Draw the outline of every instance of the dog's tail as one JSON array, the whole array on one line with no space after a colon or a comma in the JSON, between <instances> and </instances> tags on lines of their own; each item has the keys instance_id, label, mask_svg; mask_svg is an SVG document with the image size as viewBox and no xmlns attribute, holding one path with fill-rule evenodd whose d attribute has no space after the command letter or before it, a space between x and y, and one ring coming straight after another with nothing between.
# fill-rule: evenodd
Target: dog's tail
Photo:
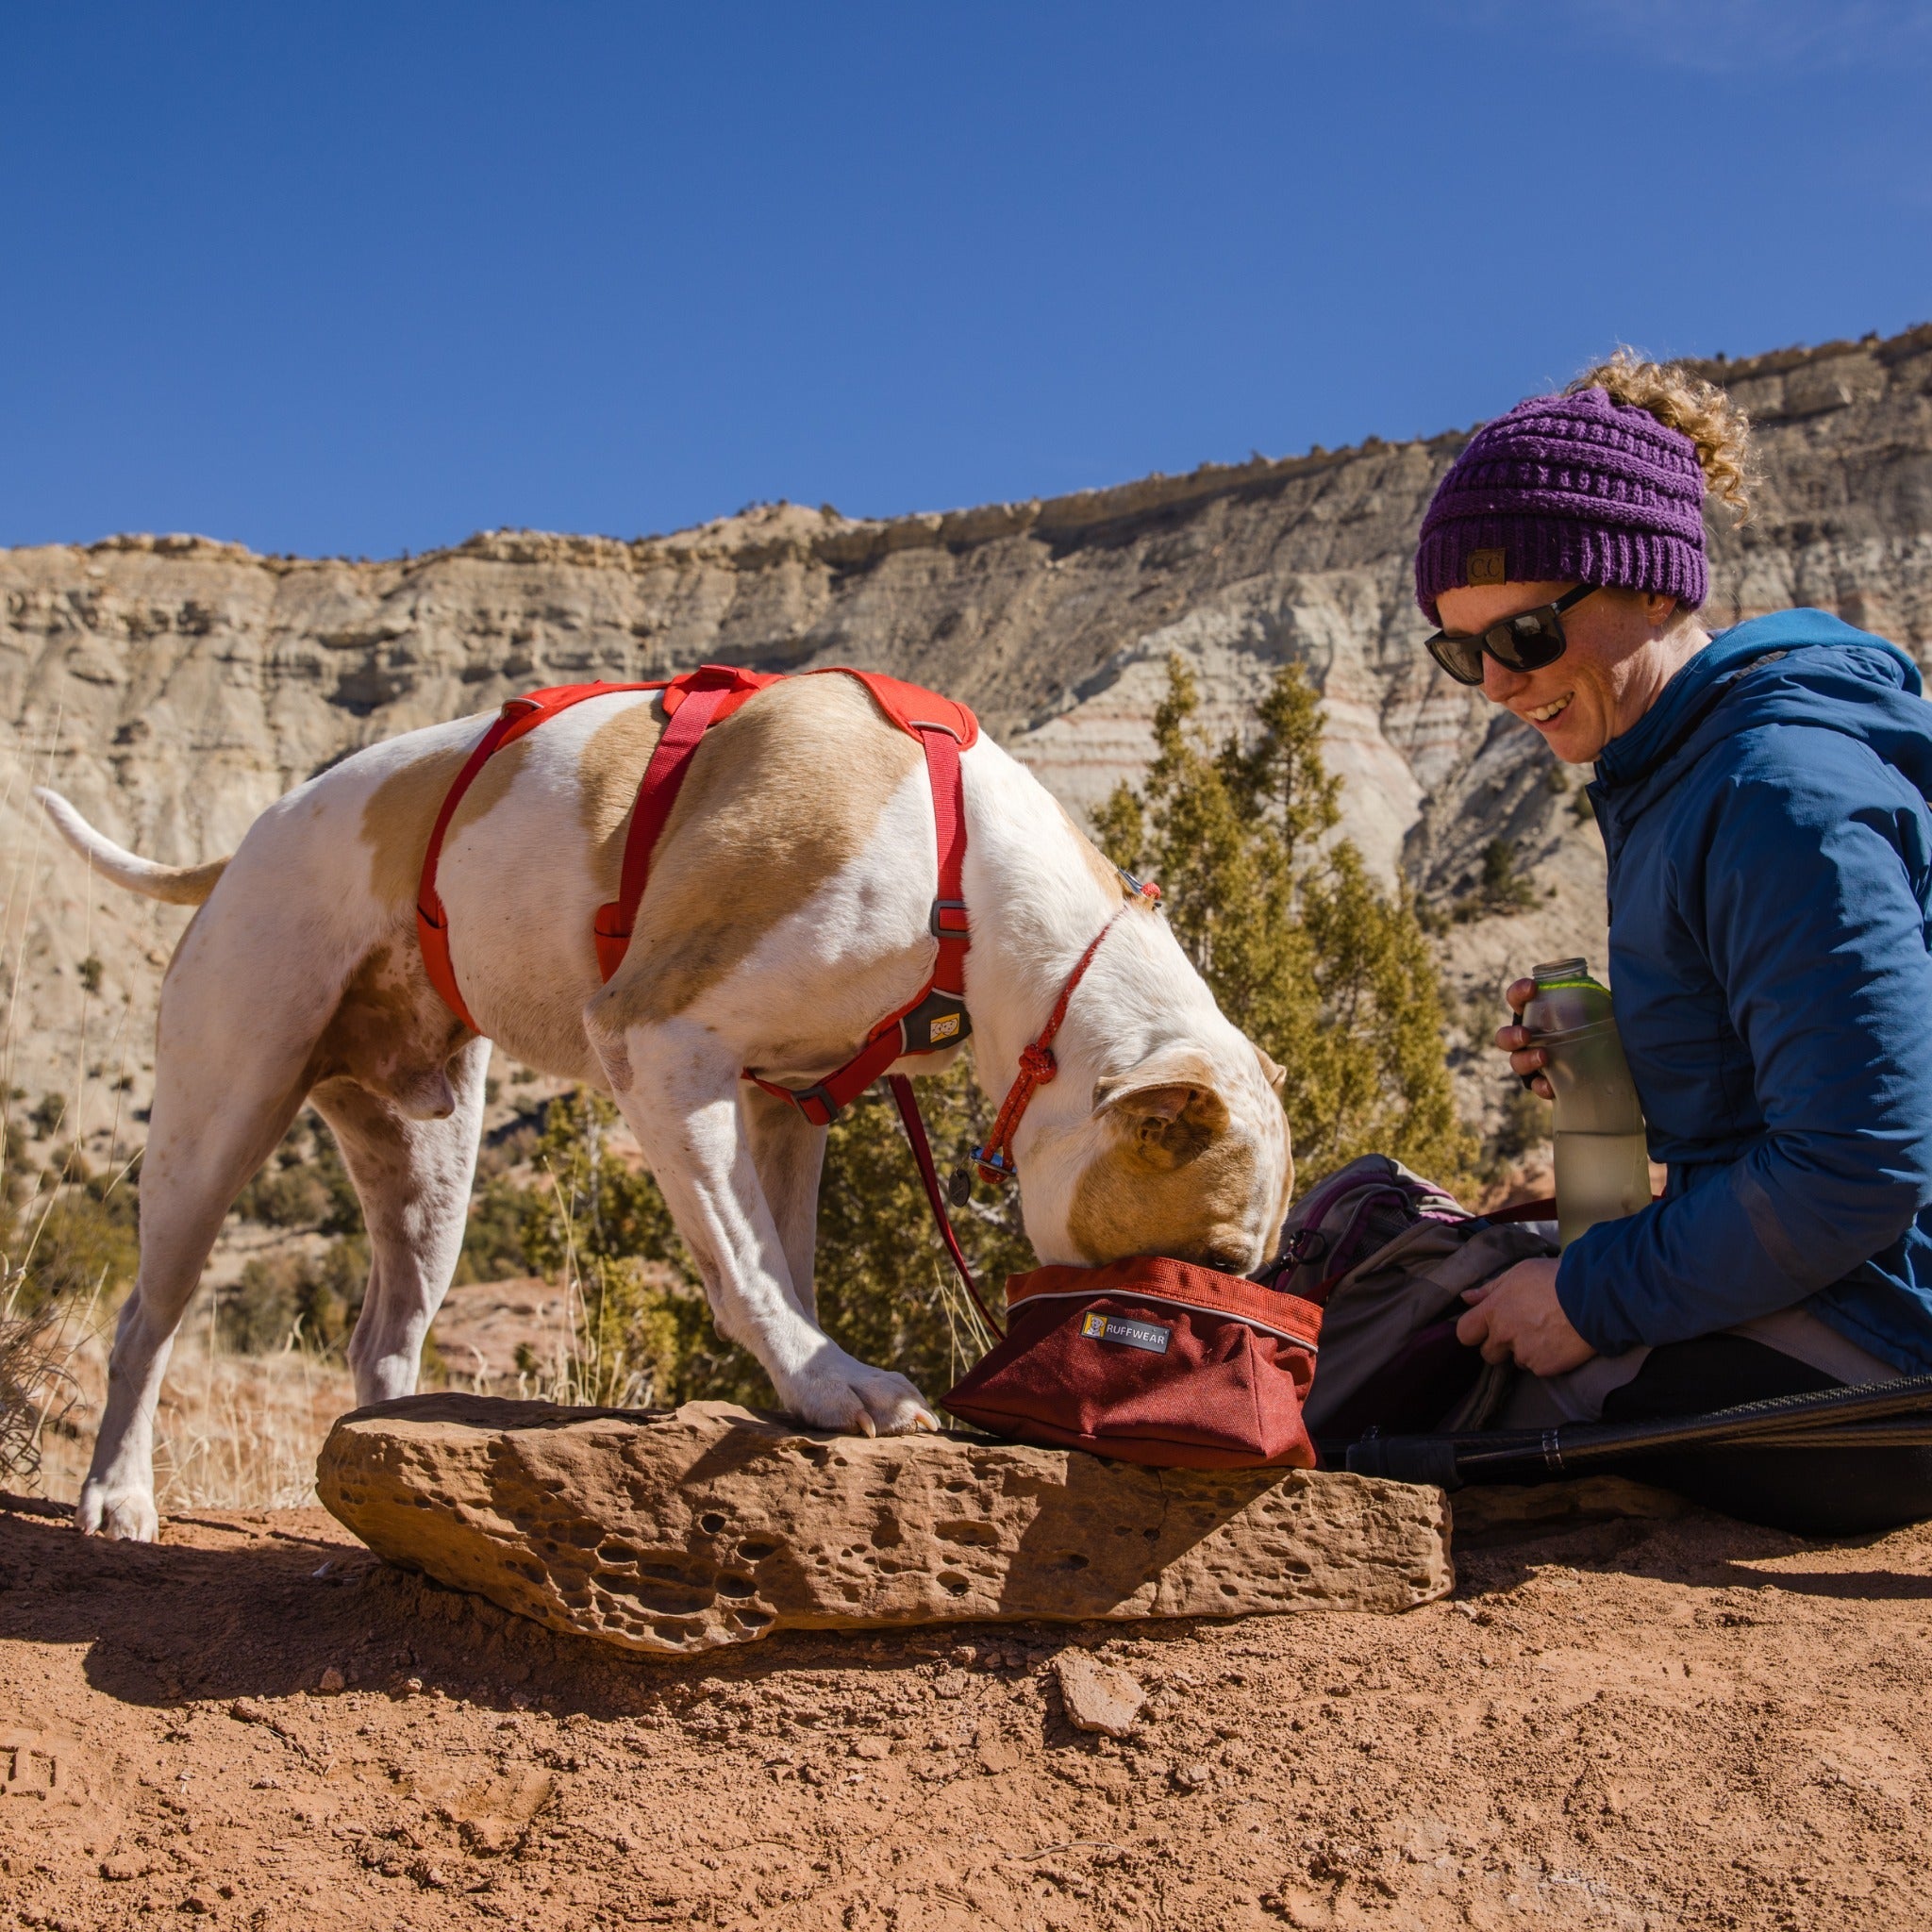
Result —
<instances>
[{"instance_id":1,"label":"dog's tail","mask_svg":"<svg viewBox=\"0 0 1932 1932\"><path fill-rule=\"evenodd\" d=\"M50 788L37 787L34 792L66 841L92 863L94 869L116 884L150 898L175 904L199 905L206 901L227 865L226 858L190 867L175 867L145 859L113 842L88 824L72 804Z\"/></svg>"}]
</instances>

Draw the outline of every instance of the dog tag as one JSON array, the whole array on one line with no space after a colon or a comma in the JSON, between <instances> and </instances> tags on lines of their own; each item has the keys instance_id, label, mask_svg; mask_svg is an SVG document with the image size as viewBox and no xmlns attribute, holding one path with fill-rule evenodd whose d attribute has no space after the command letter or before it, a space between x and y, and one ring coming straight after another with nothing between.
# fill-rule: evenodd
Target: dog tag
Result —
<instances>
[{"instance_id":1,"label":"dog tag","mask_svg":"<svg viewBox=\"0 0 1932 1932\"><path fill-rule=\"evenodd\" d=\"M948 1188L948 1198L954 1208L963 1208L969 1205L972 1193L972 1176L965 1167L957 1167L950 1174Z\"/></svg>"}]
</instances>

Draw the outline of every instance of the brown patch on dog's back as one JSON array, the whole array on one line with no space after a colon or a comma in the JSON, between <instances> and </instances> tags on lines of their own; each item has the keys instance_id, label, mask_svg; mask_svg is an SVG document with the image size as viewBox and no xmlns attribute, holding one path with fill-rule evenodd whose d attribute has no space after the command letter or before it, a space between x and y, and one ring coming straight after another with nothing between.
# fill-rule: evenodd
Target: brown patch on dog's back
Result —
<instances>
[{"instance_id":1,"label":"brown patch on dog's back","mask_svg":"<svg viewBox=\"0 0 1932 1932\"><path fill-rule=\"evenodd\" d=\"M663 729L661 701L648 697L625 708L596 727L581 753L579 816L591 841L591 873L605 899L615 897L620 888L623 858L640 783Z\"/></svg>"},{"instance_id":2,"label":"brown patch on dog's back","mask_svg":"<svg viewBox=\"0 0 1932 1932\"><path fill-rule=\"evenodd\" d=\"M415 903L430 834L447 794L474 746L447 746L425 752L383 778L364 805L359 836L371 851L371 885L377 898L390 906ZM489 758L463 795L446 834L445 842L492 810L508 792L528 753L531 736L526 734Z\"/></svg>"},{"instance_id":3,"label":"brown patch on dog's back","mask_svg":"<svg viewBox=\"0 0 1932 1932\"><path fill-rule=\"evenodd\" d=\"M442 802L470 753L466 746L448 746L426 752L384 777L364 804L359 834L371 856L371 889L378 900L387 905L411 905L416 898L429 837Z\"/></svg>"},{"instance_id":4,"label":"brown patch on dog's back","mask_svg":"<svg viewBox=\"0 0 1932 1932\"><path fill-rule=\"evenodd\" d=\"M446 842L493 810L508 793L531 750L535 733L527 733L492 754L480 769L454 812L446 838ZM426 849L427 829L424 839Z\"/></svg>"},{"instance_id":5,"label":"brown patch on dog's back","mask_svg":"<svg viewBox=\"0 0 1932 1932\"><path fill-rule=\"evenodd\" d=\"M702 740L658 847L631 947L606 997L606 1020L614 1028L660 1023L675 1016L746 958L766 934L861 853L892 794L921 761L921 750L909 736L886 721L862 685L841 675L804 675L766 688Z\"/></svg>"},{"instance_id":6,"label":"brown patch on dog's back","mask_svg":"<svg viewBox=\"0 0 1932 1932\"><path fill-rule=\"evenodd\" d=\"M1193 1106L1172 1123L1123 1120L1108 1148L1080 1174L1069 1214L1068 1233L1077 1251L1093 1266L1135 1255L1161 1255L1244 1272L1247 1267L1257 1149L1245 1137L1225 1131L1226 1112L1219 1101L1206 1095L1219 1114L1218 1124Z\"/></svg>"}]
</instances>

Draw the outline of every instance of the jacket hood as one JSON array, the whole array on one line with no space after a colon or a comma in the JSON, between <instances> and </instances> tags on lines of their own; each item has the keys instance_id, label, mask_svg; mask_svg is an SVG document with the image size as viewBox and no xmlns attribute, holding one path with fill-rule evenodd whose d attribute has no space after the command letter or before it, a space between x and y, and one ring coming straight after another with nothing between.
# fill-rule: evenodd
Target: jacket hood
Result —
<instances>
[{"instance_id":1,"label":"jacket hood","mask_svg":"<svg viewBox=\"0 0 1932 1932\"><path fill-rule=\"evenodd\" d=\"M1747 621L1720 633L1670 680L1651 708L1633 727L1607 744L1596 764L1591 795L1620 820L1635 817L1687 762L1695 760L1712 742L1763 724L1792 724L1840 731L1865 743L1910 780L1922 794L1932 798L1932 708L1923 700L1921 674L1908 656L1890 642L1818 609L1795 608Z\"/></svg>"}]
</instances>

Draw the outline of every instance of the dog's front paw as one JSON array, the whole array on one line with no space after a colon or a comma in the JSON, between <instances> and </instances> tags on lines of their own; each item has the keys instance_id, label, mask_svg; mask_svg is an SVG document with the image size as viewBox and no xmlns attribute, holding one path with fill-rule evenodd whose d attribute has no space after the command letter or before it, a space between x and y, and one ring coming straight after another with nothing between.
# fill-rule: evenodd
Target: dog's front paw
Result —
<instances>
[{"instance_id":1,"label":"dog's front paw","mask_svg":"<svg viewBox=\"0 0 1932 1932\"><path fill-rule=\"evenodd\" d=\"M91 1479L83 1485L74 1518L82 1534L102 1535L111 1540L153 1541L158 1538L158 1517L151 1489L111 1485Z\"/></svg>"},{"instance_id":2,"label":"dog's front paw","mask_svg":"<svg viewBox=\"0 0 1932 1932\"><path fill-rule=\"evenodd\" d=\"M840 1350L829 1350L825 1356L791 1379L783 1392L790 1411L812 1426L871 1436L939 1429L941 1424L914 1384L899 1374L872 1367Z\"/></svg>"}]
</instances>

